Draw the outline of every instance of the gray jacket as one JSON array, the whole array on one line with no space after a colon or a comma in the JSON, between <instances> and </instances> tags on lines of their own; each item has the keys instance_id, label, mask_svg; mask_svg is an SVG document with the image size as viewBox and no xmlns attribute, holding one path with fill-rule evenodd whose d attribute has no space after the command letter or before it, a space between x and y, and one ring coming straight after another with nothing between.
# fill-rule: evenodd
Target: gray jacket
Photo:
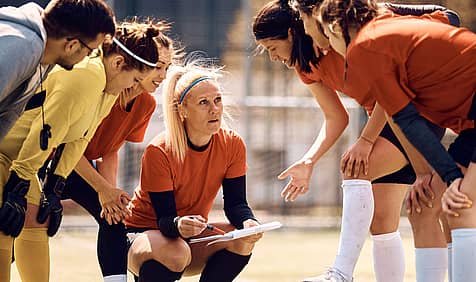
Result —
<instances>
[{"instance_id":1,"label":"gray jacket","mask_svg":"<svg viewBox=\"0 0 476 282\"><path fill-rule=\"evenodd\" d=\"M26 104L31 97L36 91L40 83L40 61L45 48L46 40L46 31L43 25L42 18L43 9L35 3L29 3L19 7L6 7L0 8L0 122L0 141L6 135L15 122L23 112ZM51 68L45 65L41 70L44 79Z\"/></svg>"}]
</instances>

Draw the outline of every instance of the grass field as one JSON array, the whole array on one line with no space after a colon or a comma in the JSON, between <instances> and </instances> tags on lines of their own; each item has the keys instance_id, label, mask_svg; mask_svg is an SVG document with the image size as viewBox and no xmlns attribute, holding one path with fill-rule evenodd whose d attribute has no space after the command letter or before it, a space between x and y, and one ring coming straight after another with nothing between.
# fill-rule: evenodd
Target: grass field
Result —
<instances>
[{"instance_id":1,"label":"grass field","mask_svg":"<svg viewBox=\"0 0 476 282\"><path fill-rule=\"evenodd\" d=\"M333 262L338 243L338 230L300 230L287 228L282 230L267 232L256 248L250 263L236 281L247 282L274 282L301 281L302 278L320 273ZM96 257L96 235L94 229L88 229L84 231L74 231L62 232L50 241L51 253L51 282L87 282L102 281ZM374 281L371 251L371 241L367 240L356 268L355 281L360 282ZM413 246L412 238L408 232L404 232L403 237L406 259L406 274L405 281L415 281ZM13 282L20 282L14 266L12 272ZM198 281L198 276L194 277L186 277L181 280L187 282ZM131 276L129 281L133 281Z\"/></svg>"}]
</instances>

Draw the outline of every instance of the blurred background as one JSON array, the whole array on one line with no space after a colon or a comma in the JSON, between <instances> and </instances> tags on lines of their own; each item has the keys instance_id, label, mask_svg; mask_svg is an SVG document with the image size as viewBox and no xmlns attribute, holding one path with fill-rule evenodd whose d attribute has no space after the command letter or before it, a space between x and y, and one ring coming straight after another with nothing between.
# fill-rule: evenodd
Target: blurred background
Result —
<instances>
[{"instance_id":1,"label":"blurred background","mask_svg":"<svg viewBox=\"0 0 476 282\"><path fill-rule=\"evenodd\" d=\"M318 133L323 121L323 116L317 104L294 72L280 63L270 61L267 54L255 54L256 47L251 30L252 19L257 12L268 0L164 0L157 1L143 0L109 0L118 21L130 19L134 16L147 17L164 20L172 24L169 35L179 42L186 52L201 51L205 57L212 58L228 72L223 82L228 101L234 105L234 120L231 125L244 137L248 151L247 193L250 204L264 221L279 219L293 232L305 230L310 233L271 233L261 253L257 250L257 260L265 263L252 266L244 281L275 281L277 271L282 270L280 281L296 281L305 274L315 274L331 263L337 246L338 230L315 233L323 228L337 228L340 223L341 197L339 165L342 153L356 140L367 118L365 113L354 101L342 96L342 100L349 112L350 124L340 139L315 167L310 192L291 203L285 203L279 195L286 182L277 180L278 174L302 156L311 145ZM74 244L87 251L89 257L81 257L77 272L87 269L86 264L98 265L94 259L94 235L81 236L74 232L96 229L94 222L86 217L76 215L82 213L78 207L69 202L67 212L71 215L63 224L64 229L73 230L72 236L60 235L56 237L57 246L53 245L52 263L73 259L62 253L62 246L68 247ZM145 141L139 144L127 143L121 151L119 186L131 193L139 181L141 159L144 148L153 137L163 129L160 88L154 94L158 104L146 134ZM462 25L476 32L476 0L428 1L406 1L391 1L397 3L440 4L458 12L462 20ZM367 263L357 268L358 281L373 281L369 249L365 246L362 260ZM408 223L404 218L402 227L408 260L407 269L412 267L412 243ZM277 261L282 255L276 252L276 244L282 244L283 249L298 261L300 269L296 272L296 265L284 260L280 266ZM29 1L9 0L0 0L0 6L12 5L18 6ZM218 194L213 218L221 216L222 199ZM58 272L52 276L52 281L77 281ZM84 274L82 281L94 281L100 277L97 268L93 274ZM307 251L321 255L314 260L308 260L305 255ZM448 143L454 136L448 132L443 142ZM408 272L408 281L415 281L411 268ZM44 6L50 1L36 0L40 5ZM272 266L266 263L271 258L276 258ZM267 278L260 274L268 272L272 274ZM295 245L286 249L286 243Z\"/></svg>"},{"instance_id":2,"label":"blurred background","mask_svg":"<svg viewBox=\"0 0 476 282\"><path fill-rule=\"evenodd\" d=\"M323 117L316 103L294 72L278 62L271 62L266 54L256 54L256 47L251 30L252 19L257 12L268 0L168 0L155 1L139 0L108 0L116 15L118 21L130 19L134 16L147 17L164 20L172 24L169 35L179 42L186 52L201 51L204 56L214 59L218 65L223 65L228 74L223 81L228 100L235 106L233 126L244 138L248 149L248 198L254 208L282 215L292 214L311 215L337 210L328 208L340 207L341 199L339 164L341 155L356 139L367 118L365 112L352 100L342 96L350 117L349 126L337 143L316 165L312 180L310 192L293 203L284 203L279 194L286 182L277 180L276 176L305 153L316 137L323 121ZM141 157L145 147L152 138L163 129L160 91L160 87L154 96L159 104L149 126L144 142L140 144L126 144L121 152L121 160L119 186L128 191L132 191L138 183ZM471 29L476 30L476 0L441 1L415 1L407 0L393 2L408 3L430 3L443 5L458 12L462 19L462 25ZM28 1L10 0L1 0L2 5L20 5ZM43 6L50 1L38 0L36 2ZM216 207L220 208L221 198L219 194Z\"/></svg>"}]
</instances>

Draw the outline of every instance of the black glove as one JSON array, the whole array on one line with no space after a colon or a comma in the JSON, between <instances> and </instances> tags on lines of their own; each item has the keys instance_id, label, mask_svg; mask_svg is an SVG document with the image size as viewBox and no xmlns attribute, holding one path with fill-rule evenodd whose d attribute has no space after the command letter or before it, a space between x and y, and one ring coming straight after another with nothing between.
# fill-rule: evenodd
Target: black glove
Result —
<instances>
[{"instance_id":1,"label":"black glove","mask_svg":"<svg viewBox=\"0 0 476 282\"><path fill-rule=\"evenodd\" d=\"M25 214L27 206L27 201L25 197L29 189L30 181L21 178L12 170L8 180L4 187L2 207L0 209L0 230L4 232L7 235L14 237L18 236L23 228L25 220Z\"/></svg>"},{"instance_id":2,"label":"black glove","mask_svg":"<svg viewBox=\"0 0 476 282\"><path fill-rule=\"evenodd\" d=\"M54 236L58 230L61 223L63 207L61 203L61 197L64 189L65 183L65 178L57 175L52 174L48 174L44 184L43 193L38 213L37 220L40 223L45 223L49 215L49 222L47 232L48 236Z\"/></svg>"}]
</instances>

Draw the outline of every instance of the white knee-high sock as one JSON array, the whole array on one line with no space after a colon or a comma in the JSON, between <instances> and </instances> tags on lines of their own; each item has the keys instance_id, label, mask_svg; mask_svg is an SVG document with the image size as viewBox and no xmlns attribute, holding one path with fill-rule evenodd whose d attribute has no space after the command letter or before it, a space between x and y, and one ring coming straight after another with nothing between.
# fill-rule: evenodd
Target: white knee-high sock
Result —
<instances>
[{"instance_id":1,"label":"white knee-high sock","mask_svg":"<svg viewBox=\"0 0 476 282\"><path fill-rule=\"evenodd\" d=\"M354 179L352 180L344 180L342 185L343 191L343 210L341 230L338 252L335 260L334 267L338 269L350 279L353 275L353 271L368 233L373 215L374 207L374 203L371 182L366 180Z\"/></svg>"},{"instance_id":2,"label":"white knee-high sock","mask_svg":"<svg viewBox=\"0 0 476 282\"><path fill-rule=\"evenodd\" d=\"M119 274L121 275L111 275L103 277L104 282L127 282L127 275L123 274Z\"/></svg>"},{"instance_id":3,"label":"white knee-high sock","mask_svg":"<svg viewBox=\"0 0 476 282\"><path fill-rule=\"evenodd\" d=\"M373 243L373 253L374 269L377 282L404 282L405 266L405 262L403 244L400 235L400 231L390 233L377 235L372 235Z\"/></svg>"},{"instance_id":4,"label":"white knee-high sock","mask_svg":"<svg viewBox=\"0 0 476 282\"><path fill-rule=\"evenodd\" d=\"M453 229L451 232L452 236L453 258L452 262L453 270L453 277L452 282L463 282L476 281L476 228L463 228L459 229Z\"/></svg>"},{"instance_id":5,"label":"white knee-high sock","mask_svg":"<svg viewBox=\"0 0 476 282\"><path fill-rule=\"evenodd\" d=\"M416 282L444 282L446 275L448 263L448 259L447 248L416 248L415 251L416 277Z\"/></svg>"},{"instance_id":6,"label":"white knee-high sock","mask_svg":"<svg viewBox=\"0 0 476 282\"><path fill-rule=\"evenodd\" d=\"M452 282L452 252L452 243L448 243L447 247L448 251L448 281L451 282Z\"/></svg>"}]
</instances>

